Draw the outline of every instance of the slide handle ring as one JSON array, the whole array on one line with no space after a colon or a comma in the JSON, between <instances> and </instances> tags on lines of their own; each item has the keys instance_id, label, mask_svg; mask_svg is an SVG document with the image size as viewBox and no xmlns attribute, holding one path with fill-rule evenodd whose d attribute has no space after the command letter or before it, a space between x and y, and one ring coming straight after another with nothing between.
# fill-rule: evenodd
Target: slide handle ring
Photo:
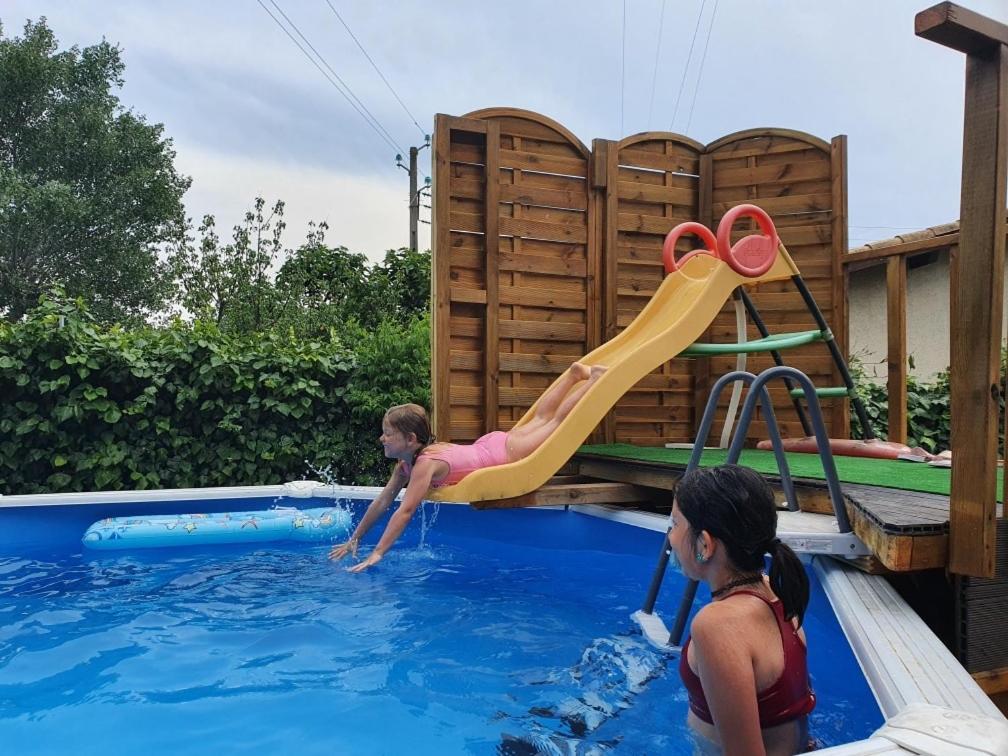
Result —
<instances>
[{"instance_id":1,"label":"slide handle ring","mask_svg":"<svg viewBox=\"0 0 1008 756\"><path fill-rule=\"evenodd\" d=\"M780 241L774 225L769 215L760 207L750 204L742 204L730 209L722 218L719 224L717 234L717 246L719 257L730 265L737 273L750 277L758 277L767 272L775 261ZM756 220L762 233L748 235L731 245L731 231L738 220L745 217L750 217Z\"/></svg>"},{"instance_id":2,"label":"slide handle ring","mask_svg":"<svg viewBox=\"0 0 1008 756\"><path fill-rule=\"evenodd\" d=\"M663 244L663 260L666 275L678 270L689 258L701 254L708 254L718 257L718 244L714 234L709 228L697 222L690 221L679 224L668 233ZM675 247L678 239L687 234L692 234L698 237L705 246L704 248L692 250L677 261L675 257L676 252Z\"/></svg>"}]
</instances>

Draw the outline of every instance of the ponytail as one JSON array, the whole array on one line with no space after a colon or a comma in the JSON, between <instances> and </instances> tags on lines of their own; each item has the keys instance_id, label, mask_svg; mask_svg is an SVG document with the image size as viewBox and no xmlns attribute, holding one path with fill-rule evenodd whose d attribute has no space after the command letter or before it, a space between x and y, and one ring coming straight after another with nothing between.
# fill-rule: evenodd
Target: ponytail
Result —
<instances>
[{"instance_id":1,"label":"ponytail","mask_svg":"<svg viewBox=\"0 0 1008 756\"><path fill-rule=\"evenodd\" d=\"M698 468L687 473L678 484L675 498L694 535L706 531L722 542L732 566L742 574L759 573L765 568L765 554L772 556L769 576L771 589L781 600L787 619L797 617L800 625L808 605L810 592L808 576L803 565L791 548L776 538L777 513L772 490L759 474L748 468L735 465L723 465L709 468Z\"/></svg>"},{"instance_id":2,"label":"ponytail","mask_svg":"<svg viewBox=\"0 0 1008 756\"><path fill-rule=\"evenodd\" d=\"M808 576L804 567L797 555L788 545L781 542L779 538L774 538L767 549L771 557L771 564L769 574L770 586L773 592L782 602L785 617L789 620L797 616L799 626L801 626L810 598L810 588Z\"/></svg>"}]
</instances>

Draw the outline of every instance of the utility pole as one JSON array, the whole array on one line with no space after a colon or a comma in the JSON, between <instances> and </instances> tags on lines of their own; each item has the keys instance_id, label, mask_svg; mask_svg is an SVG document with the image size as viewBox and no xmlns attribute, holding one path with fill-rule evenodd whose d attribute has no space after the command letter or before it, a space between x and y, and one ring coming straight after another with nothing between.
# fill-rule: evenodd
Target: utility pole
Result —
<instances>
[{"instance_id":1,"label":"utility pole","mask_svg":"<svg viewBox=\"0 0 1008 756\"><path fill-rule=\"evenodd\" d=\"M409 149L409 168L403 165L401 153L396 155L396 165L409 173L409 248L415 252L418 248L418 231L420 200L420 196L423 191L430 187L431 181L429 176L425 177L424 186L418 190L418 155L421 149L430 148L431 140L430 135L426 135L424 144L418 147L412 145Z\"/></svg>"}]
</instances>

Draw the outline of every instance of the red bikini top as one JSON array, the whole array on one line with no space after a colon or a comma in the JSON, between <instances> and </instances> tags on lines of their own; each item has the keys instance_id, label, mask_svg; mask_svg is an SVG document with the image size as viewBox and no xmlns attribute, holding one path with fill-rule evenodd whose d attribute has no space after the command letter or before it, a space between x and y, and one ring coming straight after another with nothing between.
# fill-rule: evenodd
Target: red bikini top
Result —
<instances>
[{"instance_id":1,"label":"red bikini top","mask_svg":"<svg viewBox=\"0 0 1008 756\"><path fill-rule=\"evenodd\" d=\"M784 615L783 605L779 599L771 601L755 591L738 591L730 595L754 595L769 605L774 613L781 636L784 658L784 667L780 677L769 687L757 693L758 710L761 730L797 719L808 714L814 709L816 700L810 686L807 669L807 650L794 626ZM687 638L680 657L680 674L689 697L690 708L697 717L710 724L714 724L700 679L689 666L686 655L691 640Z\"/></svg>"}]
</instances>

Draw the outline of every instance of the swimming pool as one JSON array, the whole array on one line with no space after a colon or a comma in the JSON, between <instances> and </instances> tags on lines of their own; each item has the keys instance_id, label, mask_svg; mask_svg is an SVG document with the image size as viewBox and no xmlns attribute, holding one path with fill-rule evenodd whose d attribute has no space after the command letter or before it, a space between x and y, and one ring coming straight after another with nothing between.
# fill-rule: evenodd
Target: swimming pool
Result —
<instances>
[{"instance_id":1,"label":"swimming pool","mask_svg":"<svg viewBox=\"0 0 1008 756\"><path fill-rule=\"evenodd\" d=\"M59 752L227 753L236 751L369 754L428 753L690 753L685 721L686 698L673 663L647 645L629 617L644 596L660 534L566 510L482 511L427 504L396 548L378 567L356 576L325 560L327 546L291 543L104 553L83 551L78 537L94 518L94 508L69 503L55 511L0 510L0 628L0 741L10 753ZM804 624L811 643L810 669L819 700L809 728L823 746L865 738L884 720L813 573L813 598ZM251 510L273 499L161 503L158 512ZM681 586L671 574L663 594L666 615L672 612ZM330 505L330 498L283 501L304 508Z\"/></svg>"}]
</instances>

